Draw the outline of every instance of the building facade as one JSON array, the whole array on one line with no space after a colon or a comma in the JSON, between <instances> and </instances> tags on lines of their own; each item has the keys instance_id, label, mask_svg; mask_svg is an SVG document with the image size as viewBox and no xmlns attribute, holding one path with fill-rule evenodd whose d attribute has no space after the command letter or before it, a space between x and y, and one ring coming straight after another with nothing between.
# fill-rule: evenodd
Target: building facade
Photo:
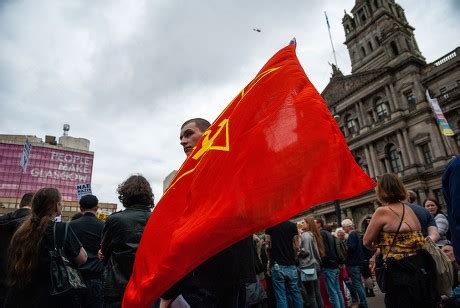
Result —
<instances>
[{"instance_id":1,"label":"building facade","mask_svg":"<svg viewBox=\"0 0 460 308\"><path fill-rule=\"evenodd\" d=\"M431 63L427 63L418 47L413 31L405 16L403 8L392 0L357 0L350 14L345 13L342 21L345 33L345 44L348 48L352 69L351 75L344 75L336 66L332 65L333 72L329 83L323 91L322 95L338 123L357 162L370 177L374 178L386 172L392 172L400 175L408 189L414 190L418 195L419 204L429 196L435 198L444 206L441 190L441 175L446 164L458 151L460 144L460 47ZM373 213L377 206L374 190L340 203L340 214L342 219L351 218L361 230L364 219ZM425 94L426 90L437 99L455 135L450 138L441 134ZM301 215L312 214L322 218L329 223L337 222L337 215L333 202L319 206Z\"/></svg>"},{"instance_id":2,"label":"building facade","mask_svg":"<svg viewBox=\"0 0 460 308\"><path fill-rule=\"evenodd\" d=\"M89 150L89 140L67 136L61 136L57 142L55 137L45 136L45 142L34 136L12 135L0 135L0 215L7 213L16 209L21 197L26 193L36 191L43 187L57 187L61 193L63 202L63 212L62 217L65 221L79 210L76 189L76 185L91 183L94 153ZM20 163L24 145L27 138L32 145L26 170L23 172ZM116 210L116 203L101 203L100 206L107 214Z\"/></svg>"}]
</instances>

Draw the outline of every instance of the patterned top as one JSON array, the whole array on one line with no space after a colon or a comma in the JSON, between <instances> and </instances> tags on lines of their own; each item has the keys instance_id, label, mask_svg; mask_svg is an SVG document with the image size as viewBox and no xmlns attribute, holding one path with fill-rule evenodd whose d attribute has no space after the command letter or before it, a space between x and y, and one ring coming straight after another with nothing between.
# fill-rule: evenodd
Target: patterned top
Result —
<instances>
[{"instance_id":1,"label":"patterned top","mask_svg":"<svg viewBox=\"0 0 460 308\"><path fill-rule=\"evenodd\" d=\"M382 232L380 233L377 241L377 245L380 249L384 259L389 258L393 258L399 260L405 257L415 254L417 250L422 249L425 241L421 232L419 231L411 231L398 234L393 246L391 247L396 232Z\"/></svg>"}]
</instances>

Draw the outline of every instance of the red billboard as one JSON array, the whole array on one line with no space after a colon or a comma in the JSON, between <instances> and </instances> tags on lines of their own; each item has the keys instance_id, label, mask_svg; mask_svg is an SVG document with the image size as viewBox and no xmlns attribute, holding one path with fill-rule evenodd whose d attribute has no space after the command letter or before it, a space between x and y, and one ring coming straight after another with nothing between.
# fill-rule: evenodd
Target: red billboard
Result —
<instances>
[{"instance_id":1,"label":"red billboard","mask_svg":"<svg viewBox=\"0 0 460 308\"><path fill-rule=\"evenodd\" d=\"M26 171L22 173L20 162L24 146L15 144L0 143L0 197L6 197L15 198L18 193L19 198L25 193L35 191L43 187L54 187L59 189L64 201L77 201L76 188L76 184L82 184L91 183L93 160L93 153L83 153L76 151L32 144L32 148L30 154Z\"/></svg>"}]
</instances>

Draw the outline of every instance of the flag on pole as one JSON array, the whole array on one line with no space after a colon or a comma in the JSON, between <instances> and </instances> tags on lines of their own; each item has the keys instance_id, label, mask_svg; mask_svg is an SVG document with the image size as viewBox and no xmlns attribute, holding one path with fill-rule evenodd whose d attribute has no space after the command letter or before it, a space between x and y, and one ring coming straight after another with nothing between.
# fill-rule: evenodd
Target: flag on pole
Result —
<instances>
[{"instance_id":1,"label":"flag on pole","mask_svg":"<svg viewBox=\"0 0 460 308\"><path fill-rule=\"evenodd\" d=\"M27 138L24 144L23 150L20 161L20 165L23 173L25 173L27 168L29 157L32 147L32 146L28 139Z\"/></svg>"},{"instance_id":2,"label":"flag on pole","mask_svg":"<svg viewBox=\"0 0 460 308\"><path fill-rule=\"evenodd\" d=\"M436 121L439 127L442 134L446 136L453 136L454 134L453 130L450 127L442 111L438 102L437 98L432 98L430 95L428 90L426 90L426 96L434 114Z\"/></svg>"},{"instance_id":3,"label":"flag on pole","mask_svg":"<svg viewBox=\"0 0 460 308\"><path fill-rule=\"evenodd\" d=\"M238 94L204 134L173 179L171 184L154 210L145 229L137 252L132 275L125 291L123 307L148 307L175 283L207 259L251 234L282 222L300 212L320 203L353 197L374 187L374 181L368 177L356 163L347 146L346 141L322 98L308 79L295 54L296 44L290 44L274 55L251 82Z\"/></svg>"}]
</instances>

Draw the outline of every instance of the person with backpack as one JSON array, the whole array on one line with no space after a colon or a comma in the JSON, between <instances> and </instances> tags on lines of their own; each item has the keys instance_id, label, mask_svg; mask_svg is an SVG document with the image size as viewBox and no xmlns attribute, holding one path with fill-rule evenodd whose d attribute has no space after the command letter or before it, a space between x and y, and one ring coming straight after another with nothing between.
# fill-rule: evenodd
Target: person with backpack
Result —
<instances>
[{"instance_id":1,"label":"person with backpack","mask_svg":"<svg viewBox=\"0 0 460 308\"><path fill-rule=\"evenodd\" d=\"M366 298L366 294L362 283L361 272L361 266L364 261L364 257L361 239L358 234L354 229L354 225L351 219L346 219L342 221L342 227L348 235L347 243L347 248L346 267L350 278L352 283L352 287L353 291L351 293L355 293L359 299L359 307L367 308L368 307Z\"/></svg>"},{"instance_id":2,"label":"person with backpack","mask_svg":"<svg viewBox=\"0 0 460 308\"><path fill-rule=\"evenodd\" d=\"M322 238L325 250L325 255L326 256L322 257L321 264L323 275L324 273L326 287L329 297L331 303L334 308L345 308L344 298L343 298L339 283L339 264L337 259L337 255L336 251L334 238L331 233L325 229L324 221L321 219L315 219L317 226L320 230L320 234Z\"/></svg>"}]
</instances>

